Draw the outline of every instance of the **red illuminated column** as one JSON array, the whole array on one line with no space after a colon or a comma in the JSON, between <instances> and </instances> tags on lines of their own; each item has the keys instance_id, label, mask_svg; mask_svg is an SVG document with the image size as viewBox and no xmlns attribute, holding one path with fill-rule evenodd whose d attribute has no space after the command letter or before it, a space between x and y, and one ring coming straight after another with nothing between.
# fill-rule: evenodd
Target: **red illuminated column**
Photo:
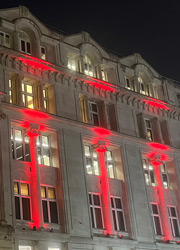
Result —
<instances>
[{"instance_id":1,"label":"red illuminated column","mask_svg":"<svg viewBox=\"0 0 180 250\"><path fill-rule=\"evenodd\" d=\"M168 213L167 209L167 205L165 199L164 193L164 189L161 172L161 168L162 162L157 160L153 160L152 163L154 167L154 170L157 182L159 198L159 205L161 218L163 230L163 233L165 237L164 241L171 240L172 237L171 232L170 226Z\"/></svg>"},{"instance_id":2,"label":"red illuminated column","mask_svg":"<svg viewBox=\"0 0 180 250\"><path fill-rule=\"evenodd\" d=\"M102 207L103 211L104 225L108 235L113 235L114 231L112 223L112 216L110 196L109 181L106 164L105 157L106 147L104 142L98 142L94 147L98 154L98 157L101 174L101 180L102 198Z\"/></svg>"},{"instance_id":3,"label":"red illuminated column","mask_svg":"<svg viewBox=\"0 0 180 250\"><path fill-rule=\"evenodd\" d=\"M37 156L36 139L38 135L39 137L39 128L33 127L32 126L27 129L27 134L29 138L30 151L31 157L31 191L32 211L32 218L34 222L34 227L35 225L38 229L39 228L43 226L42 220L41 205L41 197L40 184L40 180L39 169L37 160Z\"/></svg>"}]
</instances>

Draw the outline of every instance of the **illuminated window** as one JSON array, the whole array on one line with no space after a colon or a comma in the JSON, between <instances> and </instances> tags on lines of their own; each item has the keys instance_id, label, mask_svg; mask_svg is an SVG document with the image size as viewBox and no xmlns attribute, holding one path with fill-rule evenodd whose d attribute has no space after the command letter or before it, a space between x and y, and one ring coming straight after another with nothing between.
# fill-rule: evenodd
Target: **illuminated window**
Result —
<instances>
[{"instance_id":1,"label":"illuminated window","mask_svg":"<svg viewBox=\"0 0 180 250\"><path fill-rule=\"evenodd\" d=\"M145 95L146 94L145 91L145 85L142 78L139 76L138 75L138 80L140 91L141 94Z\"/></svg>"},{"instance_id":2,"label":"illuminated window","mask_svg":"<svg viewBox=\"0 0 180 250\"><path fill-rule=\"evenodd\" d=\"M104 81L108 82L108 78L107 73L104 69L101 69L102 79Z\"/></svg>"},{"instance_id":3,"label":"illuminated window","mask_svg":"<svg viewBox=\"0 0 180 250\"><path fill-rule=\"evenodd\" d=\"M129 78L125 78L125 88L130 89L131 91L130 79Z\"/></svg>"},{"instance_id":4,"label":"illuminated window","mask_svg":"<svg viewBox=\"0 0 180 250\"><path fill-rule=\"evenodd\" d=\"M10 35L6 33L2 32L0 32L0 45L2 45L6 47L9 47L10 49Z\"/></svg>"},{"instance_id":5,"label":"illuminated window","mask_svg":"<svg viewBox=\"0 0 180 250\"><path fill-rule=\"evenodd\" d=\"M99 194L89 193L89 200L91 216L92 223L92 227L98 229L103 229L104 227L102 212L101 198Z\"/></svg>"},{"instance_id":6,"label":"illuminated window","mask_svg":"<svg viewBox=\"0 0 180 250\"><path fill-rule=\"evenodd\" d=\"M30 201L29 184L21 182L16 182L15 180L14 184L14 188L15 204L16 219L21 220L25 220L30 221L31 219L31 212Z\"/></svg>"},{"instance_id":7,"label":"illuminated window","mask_svg":"<svg viewBox=\"0 0 180 250\"><path fill-rule=\"evenodd\" d=\"M9 91L10 103L13 103L13 94L12 96L13 90L13 83L11 77L9 80Z\"/></svg>"},{"instance_id":8,"label":"illuminated window","mask_svg":"<svg viewBox=\"0 0 180 250\"><path fill-rule=\"evenodd\" d=\"M48 88L43 88L43 102L44 108L47 112L49 110L48 105L49 104L48 101Z\"/></svg>"},{"instance_id":9,"label":"illuminated window","mask_svg":"<svg viewBox=\"0 0 180 250\"><path fill-rule=\"evenodd\" d=\"M85 155L86 161L86 168L87 174L98 175L100 175L99 170L99 166L97 153L91 146L87 145L85 145L84 148Z\"/></svg>"},{"instance_id":10,"label":"illuminated window","mask_svg":"<svg viewBox=\"0 0 180 250\"><path fill-rule=\"evenodd\" d=\"M143 165L144 173L146 184L151 186L155 186L155 183L154 170L152 165L148 159L143 158Z\"/></svg>"},{"instance_id":11,"label":"illuminated window","mask_svg":"<svg viewBox=\"0 0 180 250\"><path fill-rule=\"evenodd\" d=\"M74 58L70 57L68 57L68 63L67 67L72 70L74 71L78 71L77 70L76 60Z\"/></svg>"},{"instance_id":12,"label":"illuminated window","mask_svg":"<svg viewBox=\"0 0 180 250\"><path fill-rule=\"evenodd\" d=\"M147 138L149 141L153 141L153 131L152 127L151 120L147 119L145 119L145 123L146 131Z\"/></svg>"},{"instance_id":13,"label":"illuminated window","mask_svg":"<svg viewBox=\"0 0 180 250\"><path fill-rule=\"evenodd\" d=\"M48 248L48 250L60 250L60 248Z\"/></svg>"},{"instance_id":14,"label":"illuminated window","mask_svg":"<svg viewBox=\"0 0 180 250\"><path fill-rule=\"evenodd\" d=\"M93 125L98 126L100 125L99 116L98 106L97 103L90 101L89 102L89 109L90 119Z\"/></svg>"},{"instance_id":15,"label":"illuminated window","mask_svg":"<svg viewBox=\"0 0 180 250\"><path fill-rule=\"evenodd\" d=\"M34 92L33 85L29 84L28 82L22 81L21 85L22 93L22 101L24 106L29 108L34 109Z\"/></svg>"},{"instance_id":16,"label":"illuminated window","mask_svg":"<svg viewBox=\"0 0 180 250\"><path fill-rule=\"evenodd\" d=\"M19 129L15 128L11 128L11 136L12 154L12 158L16 160L24 161L29 162L31 161L30 155L29 140L29 139L24 130Z\"/></svg>"},{"instance_id":17,"label":"illuminated window","mask_svg":"<svg viewBox=\"0 0 180 250\"><path fill-rule=\"evenodd\" d=\"M168 213L171 227L172 233L174 237L180 237L179 224L179 219L178 219L176 207L172 206L167 206L168 210Z\"/></svg>"},{"instance_id":18,"label":"illuminated window","mask_svg":"<svg viewBox=\"0 0 180 250\"><path fill-rule=\"evenodd\" d=\"M107 150L105 154L106 158L106 165L109 178L115 178L115 165L113 157L113 152L109 150Z\"/></svg>"},{"instance_id":19,"label":"illuminated window","mask_svg":"<svg viewBox=\"0 0 180 250\"><path fill-rule=\"evenodd\" d=\"M46 60L46 51L45 47L41 46L40 48L41 52L41 58L42 60Z\"/></svg>"},{"instance_id":20,"label":"illuminated window","mask_svg":"<svg viewBox=\"0 0 180 250\"><path fill-rule=\"evenodd\" d=\"M51 165L50 158L50 145L49 136L45 135L41 135L37 137L37 141L38 155L38 164L40 164L44 165L49 166Z\"/></svg>"},{"instance_id":21,"label":"illuminated window","mask_svg":"<svg viewBox=\"0 0 180 250\"><path fill-rule=\"evenodd\" d=\"M159 209L157 204L151 203L151 213L153 221L154 228L156 236L157 235L162 235L162 229L161 220L159 212Z\"/></svg>"},{"instance_id":22,"label":"illuminated window","mask_svg":"<svg viewBox=\"0 0 180 250\"><path fill-rule=\"evenodd\" d=\"M42 203L43 213L44 223L58 223L58 217L57 206L56 195L56 191L54 187L42 186L41 187L41 193Z\"/></svg>"},{"instance_id":23,"label":"illuminated window","mask_svg":"<svg viewBox=\"0 0 180 250\"><path fill-rule=\"evenodd\" d=\"M19 250L32 250L32 247L30 246L19 246Z\"/></svg>"},{"instance_id":24,"label":"illuminated window","mask_svg":"<svg viewBox=\"0 0 180 250\"><path fill-rule=\"evenodd\" d=\"M122 205L122 202L120 197L111 197L111 204L113 220L114 225L114 229L117 231L126 231L125 222L124 213Z\"/></svg>"},{"instance_id":25,"label":"illuminated window","mask_svg":"<svg viewBox=\"0 0 180 250\"><path fill-rule=\"evenodd\" d=\"M29 37L28 34L22 31L19 33L20 43L20 51L26 54L29 54L30 56L31 52L31 42Z\"/></svg>"},{"instance_id":26,"label":"illuminated window","mask_svg":"<svg viewBox=\"0 0 180 250\"><path fill-rule=\"evenodd\" d=\"M165 189L168 189L169 185L168 173L167 172L166 166L167 165L163 164L161 166L161 172L162 176L163 186Z\"/></svg>"},{"instance_id":27,"label":"illuminated window","mask_svg":"<svg viewBox=\"0 0 180 250\"><path fill-rule=\"evenodd\" d=\"M87 55L85 55L84 60L84 72L85 74L90 76L93 77L94 77L94 68L90 59Z\"/></svg>"}]
</instances>

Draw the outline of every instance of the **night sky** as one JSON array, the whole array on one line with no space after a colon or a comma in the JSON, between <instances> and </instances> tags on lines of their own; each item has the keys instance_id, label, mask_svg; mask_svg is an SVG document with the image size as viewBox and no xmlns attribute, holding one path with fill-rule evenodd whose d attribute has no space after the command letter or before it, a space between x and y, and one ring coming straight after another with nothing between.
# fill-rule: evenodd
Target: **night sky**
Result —
<instances>
[{"instance_id":1,"label":"night sky","mask_svg":"<svg viewBox=\"0 0 180 250\"><path fill-rule=\"evenodd\" d=\"M86 31L103 47L120 56L126 56L136 52L140 53L145 60L156 70L162 75L175 80L180 81L180 0L165 1L157 0L145 0L103 1L99 0L93 1L56 1L58 0L42 1L35 0L27 1L16 1L0 0L0 9L5 8L16 7L22 4L29 8L32 13L43 23L57 31L62 32L67 35Z\"/></svg>"}]
</instances>

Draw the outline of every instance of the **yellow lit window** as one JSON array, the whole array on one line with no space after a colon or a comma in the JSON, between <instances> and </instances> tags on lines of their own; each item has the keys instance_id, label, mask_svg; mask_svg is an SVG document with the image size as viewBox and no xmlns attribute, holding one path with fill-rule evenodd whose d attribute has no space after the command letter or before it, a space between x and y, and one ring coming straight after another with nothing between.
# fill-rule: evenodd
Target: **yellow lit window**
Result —
<instances>
[{"instance_id":1,"label":"yellow lit window","mask_svg":"<svg viewBox=\"0 0 180 250\"><path fill-rule=\"evenodd\" d=\"M48 198L51 199L56 199L55 190L55 188L48 187Z\"/></svg>"},{"instance_id":2,"label":"yellow lit window","mask_svg":"<svg viewBox=\"0 0 180 250\"><path fill-rule=\"evenodd\" d=\"M24 183L21 183L21 195L29 196L27 195L29 195L29 191L28 184Z\"/></svg>"},{"instance_id":3,"label":"yellow lit window","mask_svg":"<svg viewBox=\"0 0 180 250\"><path fill-rule=\"evenodd\" d=\"M46 198L46 190L45 186L41 186L41 196L42 198Z\"/></svg>"}]
</instances>

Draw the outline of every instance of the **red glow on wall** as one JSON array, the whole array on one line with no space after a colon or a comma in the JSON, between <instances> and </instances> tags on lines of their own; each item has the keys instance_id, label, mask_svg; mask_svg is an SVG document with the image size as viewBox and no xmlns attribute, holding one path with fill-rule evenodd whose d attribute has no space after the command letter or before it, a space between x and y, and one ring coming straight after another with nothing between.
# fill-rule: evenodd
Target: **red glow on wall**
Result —
<instances>
[{"instance_id":1,"label":"red glow on wall","mask_svg":"<svg viewBox=\"0 0 180 250\"><path fill-rule=\"evenodd\" d=\"M100 127L94 127L96 128L92 128L92 131L96 132L98 135L104 135L102 136L113 134L108 130L107 129Z\"/></svg>"},{"instance_id":2,"label":"red glow on wall","mask_svg":"<svg viewBox=\"0 0 180 250\"><path fill-rule=\"evenodd\" d=\"M144 102L150 105L150 106L162 109L169 110L170 109L165 102L160 101L156 99L150 98L148 98L152 100L148 100L144 99Z\"/></svg>"},{"instance_id":3,"label":"red glow on wall","mask_svg":"<svg viewBox=\"0 0 180 250\"><path fill-rule=\"evenodd\" d=\"M116 86L109 84L108 85L105 81L105 83L101 81L96 79L95 81L93 80L90 81L86 80L85 79L84 83L88 83L89 85L94 86L103 90L111 92L118 92L120 91L115 88Z\"/></svg>"},{"instance_id":4,"label":"red glow on wall","mask_svg":"<svg viewBox=\"0 0 180 250\"><path fill-rule=\"evenodd\" d=\"M154 142L148 144L155 149L165 150L169 150L171 149L167 146L166 145Z\"/></svg>"},{"instance_id":5,"label":"red glow on wall","mask_svg":"<svg viewBox=\"0 0 180 250\"><path fill-rule=\"evenodd\" d=\"M26 109L28 110L24 110L20 111L22 112L26 115L27 115L32 119L36 119L34 120L39 119L49 119L50 118L49 115L46 114L46 113L32 109Z\"/></svg>"}]
</instances>

